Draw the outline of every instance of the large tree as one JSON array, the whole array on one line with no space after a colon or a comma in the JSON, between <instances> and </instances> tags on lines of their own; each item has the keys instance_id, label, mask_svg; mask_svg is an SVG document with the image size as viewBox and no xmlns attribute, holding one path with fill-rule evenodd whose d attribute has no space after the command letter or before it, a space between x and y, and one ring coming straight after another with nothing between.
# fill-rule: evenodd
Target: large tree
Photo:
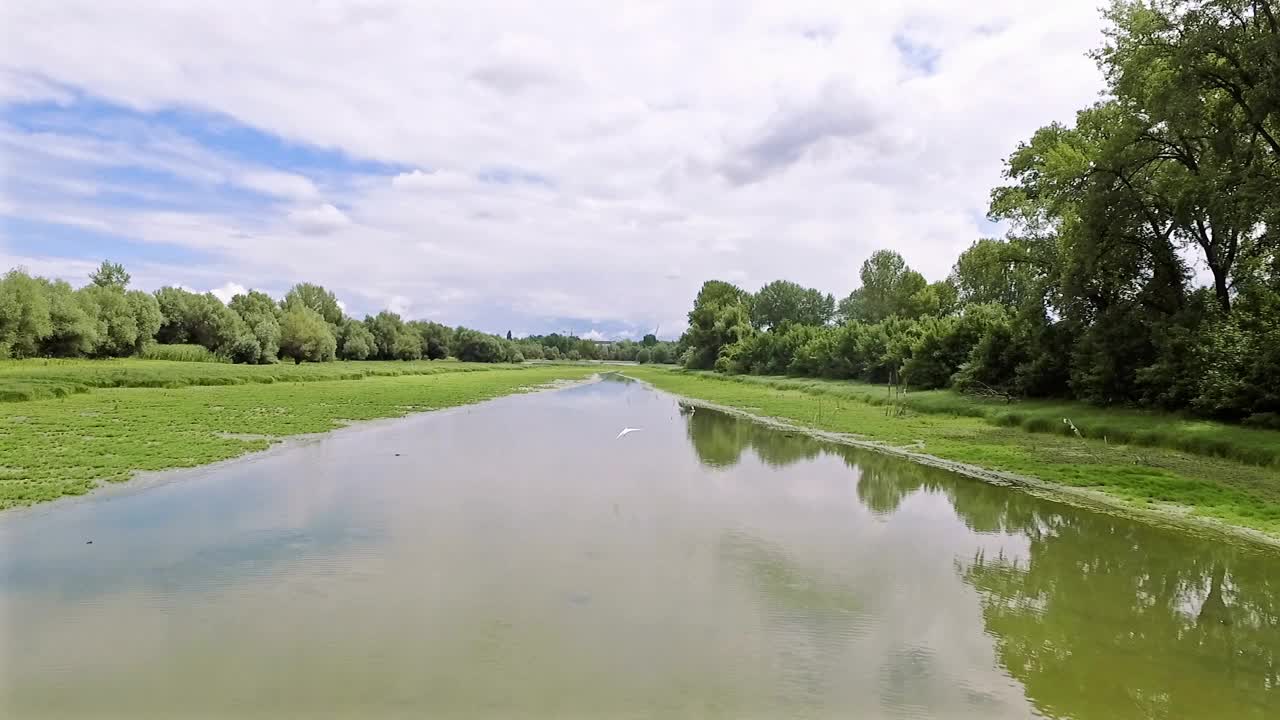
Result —
<instances>
[{"instance_id":1,"label":"large tree","mask_svg":"<svg viewBox=\"0 0 1280 720\"><path fill-rule=\"evenodd\" d=\"M843 321L879 322L892 316L911 318L921 315L924 304L921 295L927 291L928 283L922 275L908 267L901 255L891 250L878 250L864 262L860 271L861 286L839 303L838 314Z\"/></svg>"},{"instance_id":2,"label":"large tree","mask_svg":"<svg viewBox=\"0 0 1280 720\"><path fill-rule=\"evenodd\" d=\"M344 314L334 294L322 286L310 283L298 283L287 292L281 304L282 308L287 309L299 305L307 307L320 314L327 323L336 328L342 321Z\"/></svg>"},{"instance_id":3,"label":"large tree","mask_svg":"<svg viewBox=\"0 0 1280 720\"><path fill-rule=\"evenodd\" d=\"M1274 221L1280 186L1280 31L1277 27L1277 4L1271 0L1120 0L1106 14L1113 25L1106 44L1095 54L1115 96L1116 112L1124 114L1130 130L1117 140L1127 145L1123 156L1113 148L1092 159L1090 171L1111 176L1126 189L1155 232L1166 232L1177 246L1192 248L1213 276L1214 293L1222 310L1230 312L1239 266L1254 255L1267 252L1275 239L1264 233L1267 219Z\"/></svg>"},{"instance_id":4,"label":"large tree","mask_svg":"<svg viewBox=\"0 0 1280 720\"><path fill-rule=\"evenodd\" d=\"M305 361L318 362L334 360L337 343L328 325L319 313L298 302L285 310L280 320L281 339L280 344L280 357L293 359L297 364Z\"/></svg>"},{"instance_id":5,"label":"large tree","mask_svg":"<svg viewBox=\"0 0 1280 720\"><path fill-rule=\"evenodd\" d=\"M714 366L723 348L751 332L749 295L736 286L722 281L712 280L704 283L695 299L693 309L688 313L689 325L682 343L689 348L688 366L692 368L707 369Z\"/></svg>"},{"instance_id":6,"label":"large tree","mask_svg":"<svg viewBox=\"0 0 1280 720\"><path fill-rule=\"evenodd\" d=\"M395 359L406 360L420 359L422 353L421 338L406 325L399 314L388 311L382 311L375 316L367 317L364 322L374 339L375 355L378 359L389 360Z\"/></svg>"},{"instance_id":7,"label":"large tree","mask_svg":"<svg viewBox=\"0 0 1280 720\"><path fill-rule=\"evenodd\" d=\"M0 280L0 358L9 356L21 358L38 354L42 340L52 333L49 299L44 285L21 270L12 270Z\"/></svg>"},{"instance_id":8,"label":"large tree","mask_svg":"<svg viewBox=\"0 0 1280 720\"><path fill-rule=\"evenodd\" d=\"M819 326L829 323L834 313L834 298L815 289L803 287L795 282L776 280L762 287L754 296L752 306L752 323L758 329L774 329L786 324Z\"/></svg>"},{"instance_id":9,"label":"large tree","mask_svg":"<svg viewBox=\"0 0 1280 720\"><path fill-rule=\"evenodd\" d=\"M238 294L231 299L229 306L241 319L256 343L256 353L245 361L253 363L276 363L279 350L281 332L279 320L282 311L270 296L262 292L251 290L244 294Z\"/></svg>"}]
</instances>

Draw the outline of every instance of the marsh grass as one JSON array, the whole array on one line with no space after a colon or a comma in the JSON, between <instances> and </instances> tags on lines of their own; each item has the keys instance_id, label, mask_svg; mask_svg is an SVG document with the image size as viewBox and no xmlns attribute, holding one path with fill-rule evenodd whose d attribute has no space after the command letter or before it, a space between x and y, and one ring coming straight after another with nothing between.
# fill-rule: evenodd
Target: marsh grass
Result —
<instances>
[{"instance_id":1,"label":"marsh grass","mask_svg":"<svg viewBox=\"0 0 1280 720\"><path fill-rule=\"evenodd\" d=\"M141 359L150 360L162 360L178 362L215 362L230 363L228 359L222 358L203 346L191 344L162 344L154 343L145 346L140 354Z\"/></svg>"},{"instance_id":2,"label":"marsh grass","mask_svg":"<svg viewBox=\"0 0 1280 720\"><path fill-rule=\"evenodd\" d=\"M126 480L136 471L198 466L262 449L287 436L329 431L354 421L402 416L408 413L472 403L536 388L557 381L581 379L597 371L591 366L470 366L459 363L352 363L373 371L357 373L338 364L293 367L277 366L260 368L275 374L242 373L243 366L129 361L98 366L92 363L48 365L53 388L80 387L63 395L4 406L0 412L0 509L85 493L101 482ZM108 387L107 382L157 382L159 387ZM3 363L1 371L16 375L15 363ZM88 381L85 371L105 373ZM76 383L58 384L66 378L79 378ZM181 370L199 365L192 373Z\"/></svg>"},{"instance_id":3,"label":"marsh grass","mask_svg":"<svg viewBox=\"0 0 1280 720\"><path fill-rule=\"evenodd\" d=\"M100 360L36 360L0 361L0 402L16 402L62 397L99 388L170 388L287 382L354 380L371 377L486 371L513 366L449 361L375 361L256 365L233 365L229 363L138 359Z\"/></svg>"},{"instance_id":4,"label":"marsh grass","mask_svg":"<svg viewBox=\"0 0 1280 720\"><path fill-rule=\"evenodd\" d=\"M1180 506L1196 514L1280 536L1280 468L1274 463L1244 463L1238 458L1267 459L1280 443L1280 433L1125 411L1102 411L1075 403L1020 403L1012 407L993 400L988 407L971 398L930 393L910 393L904 401L911 410L908 414L886 413L884 386L761 377L735 377L651 368L633 368L626 373L668 391L831 432L846 433L900 447L911 447L939 458L1017 474L1060 485L1097 490L1138 506ZM1126 437L1145 442L1118 441L1111 427L1130 421L1139 423ZM824 402L821 415L816 412L818 398L837 397L841 403ZM1179 431L1206 440L1206 444L1177 437ZM1099 417L1106 412L1117 412L1114 418Z\"/></svg>"}]
</instances>

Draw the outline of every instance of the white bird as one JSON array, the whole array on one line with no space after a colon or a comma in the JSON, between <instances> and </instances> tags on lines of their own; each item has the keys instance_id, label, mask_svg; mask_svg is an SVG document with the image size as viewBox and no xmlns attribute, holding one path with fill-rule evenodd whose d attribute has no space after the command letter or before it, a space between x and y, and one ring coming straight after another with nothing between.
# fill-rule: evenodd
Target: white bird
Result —
<instances>
[{"instance_id":1,"label":"white bird","mask_svg":"<svg viewBox=\"0 0 1280 720\"><path fill-rule=\"evenodd\" d=\"M620 439L626 435L630 433L640 431L640 428L624 427L619 433L615 439Z\"/></svg>"}]
</instances>

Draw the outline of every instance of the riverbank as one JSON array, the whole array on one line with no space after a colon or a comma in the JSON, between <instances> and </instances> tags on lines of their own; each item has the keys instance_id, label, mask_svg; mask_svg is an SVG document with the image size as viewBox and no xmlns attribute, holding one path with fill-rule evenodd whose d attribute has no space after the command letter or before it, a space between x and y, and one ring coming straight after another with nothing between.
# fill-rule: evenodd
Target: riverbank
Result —
<instances>
[{"instance_id":1,"label":"riverbank","mask_svg":"<svg viewBox=\"0 0 1280 720\"><path fill-rule=\"evenodd\" d=\"M1164 447L1151 447L1027 429L1019 424L1002 424L996 416L918 411L907 405L877 405L833 382L829 393L818 386L786 387L785 383L637 366L625 373L667 392L820 433L920 462L947 468L991 482L1024 485L1093 502L1103 502L1141 514L1182 523L1240 529L1247 535L1280 541L1280 468Z\"/></svg>"},{"instance_id":2,"label":"riverbank","mask_svg":"<svg viewBox=\"0 0 1280 720\"><path fill-rule=\"evenodd\" d=\"M325 432L356 422L475 403L566 381L579 381L599 371L598 367L566 365L478 366L460 363L368 363L345 363L359 368L342 368L336 364L266 367L248 370L249 380L226 379L220 374L246 366L138 361L97 364L83 361L45 365L33 360L24 371L51 382L84 387L54 398L0 404L0 510L88 492L101 483L125 481L138 472L193 467L257 452L287 437ZM103 387L110 377L176 383L191 380L178 387ZM288 378L292 372L313 374L290 380L273 378L271 371ZM20 363L6 363L1 370L16 373Z\"/></svg>"}]
</instances>

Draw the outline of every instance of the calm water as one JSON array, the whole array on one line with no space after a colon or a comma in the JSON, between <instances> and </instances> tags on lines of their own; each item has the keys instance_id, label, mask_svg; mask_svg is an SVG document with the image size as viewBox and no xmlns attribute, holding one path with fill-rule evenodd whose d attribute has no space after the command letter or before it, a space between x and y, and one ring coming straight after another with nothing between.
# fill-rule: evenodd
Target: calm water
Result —
<instances>
[{"instance_id":1,"label":"calm water","mask_svg":"<svg viewBox=\"0 0 1280 720\"><path fill-rule=\"evenodd\" d=\"M126 486L84 499L0 516L0 714L5 717L956 718L1280 718L1280 557L1194 539L698 410L635 384L610 381L341 432L329 438L149 487ZM644 429L615 440L624 425Z\"/></svg>"}]
</instances>

